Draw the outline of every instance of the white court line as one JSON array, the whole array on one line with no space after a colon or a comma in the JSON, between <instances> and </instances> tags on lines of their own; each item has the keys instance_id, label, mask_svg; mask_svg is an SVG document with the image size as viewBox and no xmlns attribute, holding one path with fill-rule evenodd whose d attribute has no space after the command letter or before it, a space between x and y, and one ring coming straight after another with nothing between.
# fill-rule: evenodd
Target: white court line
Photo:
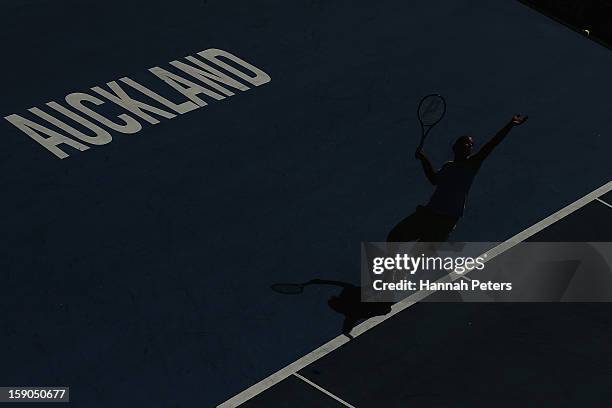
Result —
<instances>
[{"instance_id":1,"label":"white court line","mask_svg":"<svg viewBox=\"0 0 612 408\"><path fill-rule=\"evenodd\" d=\"M610 204L603 200L599 198L596 198L596 200L605 205L611 208L612 208L612 204Z\"/></svg>"},{"instance_id":2,"label":"white court line","mask_svg":"<svg viewBox=\"0 0 612 408\"><path fill-rule=\"evenodd\" d=\"M216 408L232 408L236 407L278 383L319 359L337 349L350 340L344 335L339 335L318 348L243 391L221 404ZM549 226L567 216L603 195L612 190L612 180L602 186L560 210L498 245L487 252L487 262L521 242L543 230ZM354 327L351 333L352 337L357 337L403 310L424 299L436 291L420 291L393 305L391 312L383 316L375 316ZM454 281L463 275L452 273L441 278L436 282Z\"/></svg>"},{"instance_id":3,"label":"white court line","mask_svg":"<svg viewBox=\"0 0 612 408\"><path fill-rule=\"evenodd\" d=\"M300 379L322 392L336 400L345 406L351 408L357 408L352 405L341 399L327 390L311 381L297 373L292 374Z\"/></svg>"}]
</instances>

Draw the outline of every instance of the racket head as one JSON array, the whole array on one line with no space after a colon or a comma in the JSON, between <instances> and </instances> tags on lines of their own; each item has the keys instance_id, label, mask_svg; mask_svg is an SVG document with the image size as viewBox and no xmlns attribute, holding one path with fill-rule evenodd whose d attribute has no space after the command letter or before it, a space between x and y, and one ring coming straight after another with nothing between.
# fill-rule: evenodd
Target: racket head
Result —
<instances>
[{"instance_id":1,"label":"racket head","mask_svg":"<svg viewBox=\"0 0 612 408\"><path fill-rule=\"evenodd\" d=\"M304 289L304 284L292 284L282 283L278 283L271 285L271 289L276 292L281 294L292 295L296 295L302 293Z\"/></svg>"},{"instance_id":2,"label":"racket head","mask_svg":"<svg viewBox=\"0 0 612 408\"><path fill-rule=\"evenodd\" d=\"M446 111L446 101L440 94L429 94L422 98L419 104L417 111L418 119L423 126L432 126L438 123L443 117Z\"/></svg>"}]
</instances>

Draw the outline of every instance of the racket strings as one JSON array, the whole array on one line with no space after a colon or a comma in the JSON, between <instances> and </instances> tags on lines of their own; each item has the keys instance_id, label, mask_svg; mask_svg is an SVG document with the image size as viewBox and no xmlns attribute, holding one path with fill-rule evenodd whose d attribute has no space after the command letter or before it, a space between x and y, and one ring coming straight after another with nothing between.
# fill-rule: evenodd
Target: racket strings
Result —
<instances>
[{"instance_id":1,"label":"racket strings","mask_svg":"<svg viewBox=\"0 0 612 408\"><path fill-rule=\"evenodd\" d=\"M443 100L440 96L436 95L431 95L424 98L421 103L419 107L418 114L419 118L423 125L430 126L436 124L443 116L445 112L445 104Z\"/></svg>"}]
</instances>

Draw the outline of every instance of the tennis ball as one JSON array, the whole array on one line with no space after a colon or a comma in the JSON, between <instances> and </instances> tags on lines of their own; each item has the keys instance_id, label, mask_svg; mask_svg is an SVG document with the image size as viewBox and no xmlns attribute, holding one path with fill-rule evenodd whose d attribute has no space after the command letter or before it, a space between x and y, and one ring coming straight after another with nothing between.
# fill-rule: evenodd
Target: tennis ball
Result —
<instances>
[{"instance_id":1,"label":"tennis ball","mask_svg":"<svg viewBox=\"0 0 612 408\"><path fill-rule=\"evenodd\" d=\"M588 37L590 34L590 30L588 29L583 29L583 31Z\"/></svg>"}]
</instances>

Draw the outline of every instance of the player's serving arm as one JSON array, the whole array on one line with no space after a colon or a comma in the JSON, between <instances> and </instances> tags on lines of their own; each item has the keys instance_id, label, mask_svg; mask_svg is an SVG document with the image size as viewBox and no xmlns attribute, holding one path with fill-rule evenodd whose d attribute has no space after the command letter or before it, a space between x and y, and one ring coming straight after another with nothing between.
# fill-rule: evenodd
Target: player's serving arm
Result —
<instances>
[{"instance_id":1,"label":"player's serving arm","mask_svg":"<svg viewBox=\"0 0 612 408\"><path fill-rule=\"evenodd\" d=\"M477 153L469 158L474 161L479 165L483 162L495 148L507 135L514 126L518 126L524 123L529 117L525 115L515 115L500 131L480 149Z\"/></svg>"}]
</instances>

